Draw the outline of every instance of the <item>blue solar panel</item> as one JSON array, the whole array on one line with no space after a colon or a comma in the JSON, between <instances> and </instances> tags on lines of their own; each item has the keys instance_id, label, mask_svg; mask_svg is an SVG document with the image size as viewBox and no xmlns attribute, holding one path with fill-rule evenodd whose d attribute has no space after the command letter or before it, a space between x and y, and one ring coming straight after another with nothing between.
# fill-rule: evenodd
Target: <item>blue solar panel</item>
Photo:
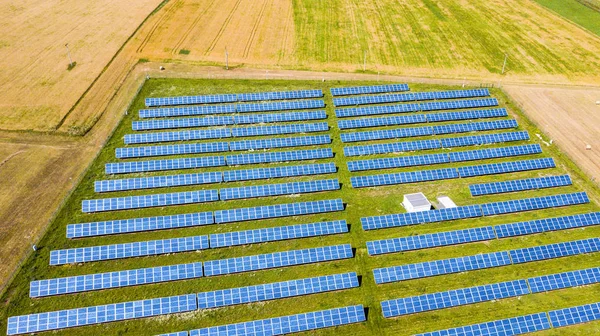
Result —
<instances>
[{"instance_id":1,"label":"blue solar panel","mask_svg":"<svg viewBox=\"0 0 600 336\"><path fill-rule=\"evenodd\" d=\"M433 135L433 127L427 126L426 127L408 128L403 128L386 130L370 131L364 132L342 133L340 135L342 142L346 143L351 142L374 140L390 139L422 136Z\"/></svg>"},{"instance_id":2,"label":"blue solar panel","mask_svg":"<svg viewBox=\"0 0 600 336\"><path fill-rule=\"evenodd\" d=\"M174 108L143 109L139 111L140 118L148 118L171 117L183 116L200 115L210 115L215 114L236 113L236 105L232 104L222 104L224 105L206 106L180 107Z\"/></svg>"},{"instance_id":3,"label":"blue solar panel","mask_svg":"<svg viewBox=\"0 0 600 336\"><path fill-rule=\"evenodd\" d=\"M369 160L351 161L347 162L348 168L351 172L369 170L374 170L415 166L439 164L444 163L449 163L448 154L433 154L429 155L411 156L389 158L385 158Z\"/></svg>"},{"instance_id":4,"label":"blue solar panel","mask_svg":"<svg viewBox=\"0 0 600 336\"><path fill-rule=\"evenodd\" d=\"M169 129L183 128L202 127L219 126L234 125L234 117L230 116L210 116L212 117L194 118L162 119L155 120L135 121L132 122L132 129L135 131Z\"/></svg>"},{"instance_id":5,"label":"blue solar panel","mask_svg":"<svg viewBox=\"0 0 600 336\"><path fill-rule=\"evenodd\" d=\"M332 95L335 96L351 95L364 94L370 94L392 92L398 92L409 91L409 88L407 84L388 84L386 85L360 86L349 87L333 88L330 89Z\"/></svg>"},{"instance_id":6,"label":"blue solar panel","mask_svg":"<svg viewBox=\"0 0 600 336\"><path fill-rule=\"evenodd\" d=\"M548 312L552 326L555 328L595 321L600 319L600 302L595 303L561 309Z\"/></svg>"},{"instance_id":7,"label":"blue solar panel","mask_svg":"<svg viewBox=\"0 0 600 336\"><path fill-rule=\"evenodd\" d=\"M181 264L129 270L67 277L33 281L30 284L30 297L41 297L90 291L163 282L181 280L203 277L202 263L198 263Z\"/></svg>"},{"instance_id":8,"label":"blue solar panel","mask_svg":"<svg viewBox=\"0 0 600 336\"><path fill-rule=\"evenodd\" d=\"M302 215L320 213L340 211L344 211L344 206L341 199L330 199L317 201L271 205L248 208L243 208L215 211L215 223L225 223L252 220Z\"/></svg>"},{"instance_id":9,"label":"blue solar panel","mask_svg":"<svg viewBox=\"0 0 600 336\"><path fill-rule=\"evenodd\" d=\"M276 100L298 99L313 98L318 98L323 97L323 92L319 89L315 90L300 90L290 91L268 92L246 93L241 94L237 94L237 101L253 101Z\"/></svg>"},{"instance_id":10,"label":"blue solar panel","mask_svg":"<svg viewBox=\"0 0 600 336\"><path fill-rule=\"evenodd\" d=\"M222 128L218 129L198 130L191 130L167 132L142 133L134 134L126 134L124 137L125 144L136 144L151 143L166 142L185 141L196 140L215 139L232 137L231 130L227 128Z\"/></svg>"},{"instance_id":11,"label":"blue solar panel","mask_svg":"<svg viewBox=\"0 0 600 336\"><path fill-rule=\"evenodd\" d=\"M293 315L273 318L206 328L194 330L190 330L190 336L213 336L236 335L280 335L324 328L350 324L366 321L365 311L363 305L358 305Z\"/></svg>"},{"instance_id":12,"label":"blue solar panel","mask_svg":"<svg viewBox=\"0 0 600 336\"><path fill-rule=\"evenodd\" d=\"M136 147L120 148L116 148L116 157L120 159L144 157L177 155L190 154L212 153L229 151L229 144L226 142L216 142L214 143L200 143L154 146Z\"/></svg>"},{"instance_id":13,"label":"blue solar panel","mask_svg":"<svg viewBox=\"0 0 600 336\"><path fill-rule=\"evenodd\" d=\"M467 166L459 167L458 170L460 177L464 178L469 177L507 173L552 168L556 167L553 158L544 158L540 159L513 161L491 164L487 164L474 166Z\"/></svg>"},{"instance_id":14,"label":"blue solar panel","mask_svg":"<svg viewBox=\"0 0 600 336\"><path fill-rule=\"evenodd\" d=\"M351 177L351 184L353 188L357 188L379 186L400 184L420 182L440 180L458 178L458 171L454 168L445 168L447 169L429 170L389 174L362 176L357 176Z\"/></svg>"},{"instance_id":15,"label":"blue solar panel","mask_svg":"<svg viewBox=\"0 0 600 336\"><path fill-rule=\"evenodd\" d=\"M207 309L256 302L327 292L359 287L357 273L347 273L308 278L236 288L198 293L198 301L199 309Z\"/></svg>"},{"instance_id":16,"label":"blue solar panel","mask_svg":"<svg viewBox=\"0 0 600 336\"><path fill-rule=\"evenodd\" d=\"M453 112L437 113L427 114L427 122L436 122L451 121L462 120L475 119L492 118L507 117L508 115L506 108L498 108L496 109L477 110L467 111Z\"/></svg>"},{"instance_id":17,"label":"blue solar panel","mask_svg":"<svg viewBox=\"0 0 600 336\"><path fill-rule=\"evenodd\" d=\"M101 199L82 200L82 211L86 213L94 212L111 211L133 209L152 207L177 205L210 202L219 200L218 190L196 190L196 191L146 195L121 197Z\"/></svg>"},{"instance_id":18,"label":"blue solar panel","mask_svg":"<svg viewBox=\"0 0 600 336\"><path fill-rule=\"evenodd\" d=\"M494 227L498 238L502 238L523 235L559 230L583 227L600 224L600 212L594 212L569 216L549 218L529 221L498 225Z\"/></svg>"},{"instance_id":19,"label":"blue solar panel","mask_svg":"<svg viewBox=\"0 0 600 336\"><path fill-rule=\"evenodd\" d=\"M214 224L213 212L201 212L199 213L194 213L153 217L148 217L85 223L71 224L67 225L66 234L67 238L76 238L127 233L189 227Z\"/></svg>"},{"instance_id":20,"label":"blue solar panel","mask_svg":"<svg viewBox=\"0 0 600 336\"><path fill-rule=\"evenodd\" d=\"M175 175L157 176L138 178L96 181L94 184L96 192L108 192L157 188L197 185L222 182L222 172L209 172L207 173L202 173Z\"/></svg>"},{"instance_id":21,"label":"blue solar panel","mask_svg":"<svg viewBox=\"0 0 600 336\"><path fill-rule=\"evenodd\" d=\"M237 273L251 271L312 263L345 259L354 257L350 244L342 245L326 246L299 250L295 250L265 254L225 259L206 261L204 265L205 276L212 276Z\"/></svg>"},{"instance_id":22,"label":"blue solar panel","mask_svg":"<svg viewBox=\"0 0 600 336\"><path fill-rule=\"evenodd\" d=\"M525 179L481 184L470 185L469 188L472 196L477 196L521 191L566 186L573 184L569 175L562 175L560 176L551 176L536 178Z\"/></svg>"},{"instance_id":23,"label":"blue solar panel","mask_svg":"<svg viewBox=\"0 0 600 336\"><path fill-rule=\"evenodd\" d=\"M215 234L210 234L210 247L214 248L241 245L274 241L311 237L348 232L348 226L345 220L336 220L338 221L321 222L315 223L294 225L250 230Z\"/></svg>"},{"instance_id":24,"label":"blue solar panel","mask_svg":"<svg viewBox=\"0 0 600 336\"><path fill-rule=\"evenodd\" d=\"M364 230L369 230L385 228L420 224L425 223L429 223L477 217L482 217L482 212L479 205L472 205L470 206L463 206L452 208L443 209L418 212L405 213L361 218L362 226Z\"/></svg>"},{"instance_id":25,"label":"blue solar panel","mask_svg":"<svg viewBox=\"0 0 600 336\"><path fill-rule=\"evenodd\" d=\"M254 114L234 116L233 118L234 124L250 124L267 123L282 122L303 121L312 120L327 119L327 114L323 109L318 111L297 112L285 113Z\"/></svg>"},{"instance_id":26,"label":"blue solar panel","mask_svg":"<svg viewBox=\"0 0 600 336\"><path fill-rule=\"evenodd\" d=\"M424 111L445 110L452 109L475 108L497 106L498 102L496 98L487 98L485 99L459 100L454 101L421 103L411 104L402 104L378 106L355 108L336 109L335 113L338 118L362 116L383 114L400 113Z\"/></svg>"},{"instance_id":27,"label":"blue solar panel","mask_svg":"<svg viewBox=\"0 0 600 336\"><path fill-rule=\"evenodd\" d=\"M322 149L302 150L282 152L269 152L253 154L245 154L231 155L226 157L227 164L231 166L234 165L239 165L263 163L282 162L291 161L320 159L333 157L333 151L329 148L324 148Z\"/></svg>"},{"instance_id":28,"label":"blue solar panel","mask_svg":"<svg viewBox=\"0 0 600 336\"><path fill-rule=\"evenodd\" d=\"M104 305L49 312L43 313L9 317L8 322L7 334L12 335L62 329L66 328L139 318L197 310L197 303L195 294L184 295L158 298Z\"/></svg>"},{"instance_id":29,"label":"blue solar panel","mask_svg":"<svg viewBox=\"0 0 600 336\"><path fill-rule=\"evenodd\" d=\"M457 124L453 124L434 126L433 131L435 135L439 135L456 133L460 133L492 130L514 128L518 127L517 121L513 119L507 119L509 120L486 121L480 122L476 122Z\"/></svg>"},{"instance_id":30,"label":"blue solar panel","mask_svg":"<svg viewBox=\"0 0 600 336\"><path fill-rule=\"evenodd\" d=\"M344 149L344 155L348 157L354 156L367 155L390 153L406 152L411 151L434 149L438 149L441 148L440 140L425 140L402 142L389 143L346 147Z\"/></svg>"},{"instance_id":31,"label":"blue solar panel","mask_svg":"<svg viewBox=\"0 0 600 336\"><path fill-rule=\"evenodd\" d=\"M479 135L461 137L451 138L447 138L441 139L441 144L443 148L447 148L467 146L471 146L487 144L507 142L530 140L528 132L524 131L520 131L516 132L499 133Z\"/></svg>"},{"instance_id":32,"label":"blue solar panel","mask_svg":"<svg viewBox=\"0 0 600 336\"><path fill-rule=\"evenodd\" d=\"M447 259L391 267L375 269L373 271L374 279L377 284L382 284L407 280L468 271L503 266L512 264L507 252L495 252L497 253L481 254L477 255Z\"/></svg>"},{"instance_id":33,"label":"blue solar panel","mask_svg":"<svg viewBox=\"0 0 600 336\"><path fill-rule=\"evenodd\" d=\"M318 136L309 136L286 138L276 138L253 140L246 140L231 142L229 145L232 151L247 150L266 149L290 147L307 146L327 144L331 144L331 137L328 135L320 135Z\"/></svg>"},{"instance_id":34,"label":"blue solar panel","mask_svg":"<svg viewBox=\"0 0 600 336\"><path fill-rule=\"evenodd\" d=\"M324 108L325 104L323 100L306 100L302 101L280 102L269 103L249 104L237 104L237 112L245 113L248 112L273 111L284 110L294 110L307 109Z\"/></svg>"},{"instance_id":35,"label":"blue solar panel","mask_svg":"<svg viewBox=\"0 0 600 336\"><path fill-rule=\"evenodd\" d=\"M381 240L367 242L367 248L369 255L375 255L430 248L480 241L495 239L496 237L492 225L487 227L475 228L460 230L413 236ZM369 217L360 219L365 219L364 224ZM450 217L455 218L456 216Z\"/></svg>"},{"instance_id":36,"label":"blue solar panel","mask_svg":"<svg viewBox=\"0 0 600 336\"><path fill-rule=\"evenodd\" d=\"M336 179L331 179L327 180L318 180L284 183L278 184L260 185L240 187L230 188L224 188L220 190L220 199L225 200L244 199L249 198L275 196L280 195L286 195L336 190L340 189L340 182Z\"/></svg>"},{"instance_id":37,"label":"blue solar panel","mask_svg":"<svg viewBox=\"0 0 600 336\"><path fill-rule=\"evenodd\" d=\"M293 166L288 166L268 168L262 168L243 170L228 170L223 173L225 182L240 181L289 177L335 173L337 169L334 163L324 163L322 164L316 164Z\"/></svg>"},{"instance_id":38,"label":"blue solar panel","mask_svg":"<svg viewBox=\"0 0 600 336\"><path fill-rule=\"evenodd\" d=\"M176 332L163 334L157 335L160 336L189 336L189 332L187 331L179 331L181 332Z\"/></svg>"},{"instance_id":39,"label":"blue solar panel","mask_svg":"<svg viewBox=\"0 0 600 336\"><path fill-rule=\"evenodd\" d=\"M529 278L527 280L530 286L532 293L536 293L572 287L574 287L592 284L600 282L600 267L594 267L596 268L591 268L541 276Z\"/></svg>"},{"instance_id":40,"label":"blue solar panel","mask_svg":"<svg viewBox=\"0 0 600 336\"><path fill-rule=\"evenodd\" d=\"M231 132L234 137L263 136L268 135L276 135L287 134L302 133L317 132L328 131L330 126L325 122L320 123L304 124L279 125L271 126L261 126L238 128L232 128Z\"/></svg>"},{"instance_id":41,"label":"blue solar panel","mask_svg":"<svg viewBox=\"0 0 600 336\"><path fill-rule=\"evenodd\" d=\"M157 106L182 105L201 104L227 103L237 102L237 94L216 94L214 95L208 95L186 96L169 97L153 98L146 98L145 101L146 106L150 107Z\"/></svg>"},{"instance_id":42,"label":"blue solar panel","mask_svg":"<svg viewBox=\"0 0 600 336\"><path fill-rule=\"evenodd\" d=\"M478 97L490 96L488 89L475 89L473 90L458 90L450 91L428 92L416 92L410 93L390 94L371 96L365 96L341 98L334 98L333 100L334 106L344 106L372 104L390 103L442 99L452 99Z\"/></svg>"},{"instance_id":43,"label":"blue solar panel","mask_svg":"<svg viewBox=\"0 0 600 336\"><path fill-rule=\"evenodd\" d=\"M208 236L192 236L187 237L147 241L88 247L54 250L50 251L50 265L59 265L88 262L109 260L174 253L180 252L195 251L209 248L209 243Z\"/></svg>"},{"instance_id":44,"label":"blue solar panel","mask_svg":"<svg viewBox=\"0 0 600 336\"><path fill-rule=\"evenodd\" d=\"M385 126L400 125L420 123L428 122L424 114L414 114L412 115L398 116L378 118L367 118L346 120L342 120L338 121L338 127L341 129L363 128L370 127L376 127Z\"/></svg>"},{"instance_id":45,"label":"blue solar panel","mask_svg":"<svg viewBox=\"0 0 600 336\"><path fill-rule=\"evenodd\" d=\"M585 192L580 192L578 193L564 194L540 197L507 201L482 204L481 206L484 216L496 215L517 212L534 210L580 204L589 203L589 198Z\"/></svg>"},{"instance_id":46,"label":"blue solar panel","mask_svg":"<svg viewBox=\"0 0 600 336\"><path fill-rule=\"evenodd\" d=\"M511 281L448 291L403 298L381 302L381 305L384 317L388 318L421 312L442 309L457 306L476 303L529 294L529 289L525 280Z\"/></svg>"},{"instance_id":47,"label":"blue solar panel","mask_svg":"<svg viewBox=\"0 0 600 336\"><path fill-rule=\"evenodd\" d=\"M509 251L513 264L523 263L556 258L573 255L596 252L600 251L600 238L591 238L582 240L566 242L520 249L513 250Z\"/></svg>"},{"instance_id":48,"label":"blue solar panel","mask_svg":"<svg viewBox=\"0 0 600 336\"><path fill-rule=\"evenodd\" d=\"M431 332L415 335L416 336L473 336L477 335L498 336L507 336L518 335L552 328L545 312L528 315L482 323Z\"/></svg>"},{"instance_id":49,"label":"blue solar panel","mask_svg":"<svg viewBox=\"0 0 600 336\"><path fill-rule=\"evenodd\" d=\"M174 170L222 166L226 166L225 156L209 156L207 157L196 157L192 158L170 159L161 160L139 161L123 162L115 163L107 163L105 166L105 174L115 174L132 173L158 171L169 170Z\"/></svg>"},{"instance_id":50,"label":"blue solar panel","mask_svg":"<svg viewBox=\"0 0 600 336\"><path fill-rule=\"evenodd\" d=\"M506 147L484 149L459 152L453 152L449 153L450 161L455 162L478 160L497 158L516 156L524 155L537 154L541 153L542 150L539 144L533 144L531 145L526 145Z\"/></svg>"}]
</instances>

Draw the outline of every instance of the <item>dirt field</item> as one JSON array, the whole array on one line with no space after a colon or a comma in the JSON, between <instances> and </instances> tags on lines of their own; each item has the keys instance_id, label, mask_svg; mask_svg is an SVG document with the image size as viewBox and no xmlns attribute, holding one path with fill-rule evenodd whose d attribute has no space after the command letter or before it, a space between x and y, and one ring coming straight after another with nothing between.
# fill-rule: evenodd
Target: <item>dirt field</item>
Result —
<instances>
[{"instance_id":1,"label":"dirt field","mask_svg":"<svg viewBox=\"0 0 600 336\"><path fill-rule=\"evenodd\" d=\"M600 101L600 89L572 88L556 88L508 85L503 88L516 102L520 104L531 120L547 133L551 140L565 152L588 174L599 184L600 181L600 105L596 105L596 101ZM592 150L585 150L588 144L592 146Z\"/></svg>"}]
</instances>

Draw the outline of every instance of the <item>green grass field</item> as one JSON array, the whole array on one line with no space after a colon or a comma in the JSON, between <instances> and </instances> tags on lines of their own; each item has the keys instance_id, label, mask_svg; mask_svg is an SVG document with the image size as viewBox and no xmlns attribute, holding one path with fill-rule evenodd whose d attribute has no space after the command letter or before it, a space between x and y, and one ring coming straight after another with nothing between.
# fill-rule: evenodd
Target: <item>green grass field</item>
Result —
<instances>
[{"instance_id":1,"label":"green grass field","mask_svg":"<svg viewBox=\"0 0 600 336\"><path fill-rule=\"evenodd\" d=\"M600 36L600 1L596 0L534 0L539 4L553 11L567 19L581 26L595 34Z\"/></svg>"},{"instance_id":2,"label":"green grass field","mask_svg":"<svg viewBox=\"0 0 600 336\"><path fill-rule=\"evenodd\" d=\"M188 313L96 325L57 331L52 335L149 335L259 319L363 303L369 309L367 323L315 331L309 334L330 335L350 332L356 335L406 335L600 301L600 284L411 315L396 319L383 319L379 304L382 300L492 283L590 267L600 266L599 253L400 282L379 286L375 285L371 269L379 267L397 265L534 246L600 236L600 226L539 234L514 238L369 257L366 250L366 241L476 227L594 211L598 211L599 191L566 156L555 147L542 144L545 153L516 159L552 157L558 162L555 169L495 176L363 189L352 188L329 90L333 86L357 85L351 82L269 81L154 79L147 82L134 102L132 110L143 109L143 99L149 97L217 93L304 89L322 89L326 94L327 111L338 173L329 175L252 182L228 183L227 187L314 179L338 178L343 185L340 191L290 196L94 214L82 214L80 202L84 199L219 188L214 185L160 189L99 195L93 192L93 181L105 179L104 164L115 161L114 149L123 146L123 136L131 132L131 121L136 119L137 113L131 113L125 117L38 245L38 251L30 257L2 297L0 309L0 330L6 330L7 317L11 316L222 289L352 271L362 276L361 287L354 289ZM357 250L354 259L221 276L43 298L33 300L28 297L29 282L33 280L201 261L337 244L349 243ZM50 250L178 237L315 222L345 218L350 225L350 232L345 234L184 253L51 267L47 265ZM342 198L347 205L344 212L287 218L71 240L65 238L66 224L115 219L142 217L335 198ZM594 203L555 209L365 232L360 225L360 217L403 212L400 202L403 194L421 191L431 199L443 194L450 196L458 205L462 205L574 192L586 190ZM574 186L476 198L470 197L468 184L568 173L574 180ZM520 129L529 131L533 143L542 143L535 134L541 134L507 98L501 91L492 88L492 92L520 123ZM543 333L543 335L590 335L600 333L600 321ZM412 84L411 91L447 90L460 88ZM131 174L126 177L190 173L198 170L186 170L145 174ZM405 169L392 169L388 172L410 171L435 168L413 167ZM469 165L512 160L500 159L463 163ZM220 171L228 168L205 169L205 171ZM437 165L436 169L454 165ZM445 152L438 150L425 153Z\"/></svg>"}]
</instances>

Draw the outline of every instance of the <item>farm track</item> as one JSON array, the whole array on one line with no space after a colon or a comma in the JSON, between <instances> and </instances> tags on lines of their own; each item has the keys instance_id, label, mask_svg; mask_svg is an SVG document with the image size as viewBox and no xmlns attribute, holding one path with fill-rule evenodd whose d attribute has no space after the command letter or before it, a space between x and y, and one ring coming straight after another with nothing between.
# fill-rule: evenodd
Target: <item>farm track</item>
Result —
<instances>
[{"instance_id":1,"label":"farm track","mask_svg":"<svg viewBox=\"0 0 600 336\"><path fill-rule=\"evenodd\" d=\"M241 0L237 0L235 4L224 21L216 35L213 39L208 48L203 55L207 55L211 53L215 47L233 17L239 6L241 2Z\"/></svg>"},{"instance_id":2,"label":"farm track","mask_svg":"<svg viewBox=\"0 0 600 336\"><path fill-rule=\"evenodd\" d=\"M263 3L259 14L252 29L249 37L246 43L242 57L246 59L247 58L254 41L255 37L256 39L256 34L261 22L262 22L265 11L266 8L269 1L270 0L263 0Z\"/></svg>"},{"instance_id":3,"label":"farm track","mask_svg":"<svg viewBox=\"0 0 600 336\"><path fill-rule=\"evenodd\" d=\"M212 0L204 11L199 15L196 18L189 26L182 35L181 37L173 48L171 52L175 56L179 51L183 44L189 37L191 33L191 32L195 30L198 24L207 14L216 2L218 0Z\"/></svg>"}]
</instances>

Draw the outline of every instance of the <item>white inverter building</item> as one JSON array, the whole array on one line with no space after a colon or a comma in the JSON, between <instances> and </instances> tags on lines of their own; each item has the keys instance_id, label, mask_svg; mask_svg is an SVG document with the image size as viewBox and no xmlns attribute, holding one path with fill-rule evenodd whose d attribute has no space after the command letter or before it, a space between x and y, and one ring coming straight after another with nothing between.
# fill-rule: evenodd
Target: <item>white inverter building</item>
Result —
<instances>
[{"instance_id":1,"label":"white inverter building","mask_svg":"<svg viewBox=\"0 0 600 336\"><path fill-rule=\"evenodd\" d=\"M408 212L413 212L426 211L431 210L432 205L423 193L416 193L412 194L408 194L404 195L403 201L402 203L405 208Z\"/></svg>"}]
</instances>

